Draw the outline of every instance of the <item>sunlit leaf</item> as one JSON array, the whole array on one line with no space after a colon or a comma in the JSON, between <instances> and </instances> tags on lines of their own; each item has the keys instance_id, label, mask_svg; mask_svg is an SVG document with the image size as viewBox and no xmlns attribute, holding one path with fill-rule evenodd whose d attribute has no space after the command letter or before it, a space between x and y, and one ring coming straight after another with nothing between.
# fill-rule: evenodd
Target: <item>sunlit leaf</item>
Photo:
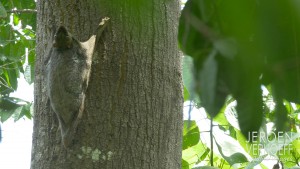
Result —
<instances>
[{"instance_id":1,"label":"sunlit leaf","mask_svg":"<svg viewBox=\"0 0 300 169\"><path fill-rule=\"evenodd\" d=\"M184 101L188 101L190 98L189 92L188 91L184 85Z\"/></svg>"},{"instance_id":2,"label":"sunlit leaf","mask_svg":"<svg viewBox=\"0 0 300 169\"><path fill-rule=\"evenodd\" d=\"M192 146L196 145L199 141L200 133L199 134L199 129L195 121L186 121L188 120L184 121L183 139L183 143L182 148L184 150Z\"/></svg>"},{"instance_id":3,"label":"sunlit leaf","mask_svg":"<svg viewBox=\"0 0 300 169\"><path fill-rule=\"evenodd\" d=\"M18 16L14 14L13 17L13 21L14 25L18 25L20 21L19 17Z\"/></svg>"},{"instance_id":4,"label":"sunlit leaf","mask_svg":"<svg viewBox=\"0 0 300 169\"><path fill-rule=\"evenodd\" d=\"M190 164L186 161L182 159L182 169L190 169Z\"/></svg>"},{"instance_id":5,"label":"sunlit leaf","mask_svg":"<svg viewBox=\"0 0 300 169\"><path fill-rule=\"evenodd\" d=\"M188 56L184 56L183 61L183 81L185 88L186 91L187 89L187 93L195 93L195 88L194 88L195 86L193 74L193 62L192 58ZM188 96L190 96L189 94ZM186 97L186 94L185 95Z\"/></svg>"},{"instance_id":6,"label":"sunlit leaf","mask_svg":"<svg viewBox=\"0 0 300 169\"><path fill-rule=\"evenodd\" d=\"M206 166L202 166L200 167L196 167L192 169L220 169L216 167Z\"/></svg>"},{"instance_id":7,"label":"sunlit leaf","mask_svg":"<svg viewBox=\"0 0 300 169\"><path fill-rule=\"evenodd\" d=\"M25 69L24 76L25 80L30 84L33 83L33 77L34 75L32 69L31 71L31 66L27 65Z\"/></svg>"},{"instance_id":8,"label":"sunlit leaf","mask_svg":"<svg viewBox=\"0 0 300 169\"><path fill-rule=\"evenodd\" d=\"M232 138L228 136L223 136L222 139L223 137L222 142L220 139L220 141L216 139L215 140L218 150L222 157L231 165L238 163L241 163L248 162L248 161L247 157L244 154L240 153L244 150L239 146L237 145L235 140ZM222 137L217 137L220 138Z\"/></svg>"},{"instance_id":9,"label":"sunlit leaf","mask_svg":"<svg viewBox=\"0 0 300 169\"><path fill-rule=\"evenodd\" d=\"M263 155L251 161L245 168L246 169L252 169L257 165L261 163L265 158L266 156L267 158L267 154Z\"/></svg>"}]
</instances>

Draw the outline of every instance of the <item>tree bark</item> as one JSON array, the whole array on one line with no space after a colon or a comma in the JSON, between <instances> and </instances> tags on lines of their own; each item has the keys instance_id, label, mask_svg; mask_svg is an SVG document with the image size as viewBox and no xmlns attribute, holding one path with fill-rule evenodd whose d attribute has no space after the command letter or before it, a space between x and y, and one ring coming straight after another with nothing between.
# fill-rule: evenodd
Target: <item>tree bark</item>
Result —
<instances>
[{"instance_id":1,"label":"tree bark","mask_svg":"<svg viewBox=\"0 0 300 169\"><path fill-rule=\"evenodd\" d=\"M182 107L183 99L182 95L181 60L177 45L177 29L180 6L177 0L95 0L81 0L77 1L67 0L38 0L37 5L38 14L37 23L37 51L35 85L35 104L34 125L31 169L73 169L82 168L153 169L181 169L182 116ZM96 53L93 58L91 77L86 96L85 107L82 119L78 126L75 137L70 147L66 149L62 146L58 122L54 113L51 109L46 95L45 74L45 67L44 63L46 55L52 44L54 34L59 25L64 25L79 41L85 41L94 33L102 17L109 17L110 21L95 47Z\"/></svg>"}]
</instances>

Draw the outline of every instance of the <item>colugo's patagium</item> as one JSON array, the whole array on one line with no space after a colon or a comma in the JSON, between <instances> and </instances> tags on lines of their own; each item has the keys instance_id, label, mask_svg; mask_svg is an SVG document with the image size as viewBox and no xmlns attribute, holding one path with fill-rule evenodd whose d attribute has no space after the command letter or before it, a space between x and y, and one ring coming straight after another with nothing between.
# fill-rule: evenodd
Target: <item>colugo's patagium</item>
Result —
<instances>
[{"instance_id":1,"label":"colugo's patagium","mask_svg":"<svg viewBox=\"0 0 300 169\"><path fill-rule=\"evenodd\" d=\"M88 56L87 51L80 42L73 37L67 30L64 26L60 26L57 31L54 37L54 42L50 50L48 58L49 60L47 64L47 76L46 74L47 91L50 102L52 109L55 113L58 119L62 138L62 142L66 148L72 141L77 125L81 118L84 108L85 95L88 85L91 68L91 56Z\"/></svg>"}]
</instances>

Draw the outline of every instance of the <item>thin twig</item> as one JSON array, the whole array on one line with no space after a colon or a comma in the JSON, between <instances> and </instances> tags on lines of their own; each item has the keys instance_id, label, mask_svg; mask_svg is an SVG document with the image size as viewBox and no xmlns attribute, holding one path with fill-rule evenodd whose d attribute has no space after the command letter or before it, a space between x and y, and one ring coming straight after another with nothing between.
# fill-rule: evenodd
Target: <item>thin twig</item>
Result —
<instances>
[{"instance_id":1,"label":"thin twig","mask_svg":"<svg viewBox=\"0 0 300 169\"><path fill-rule=\"evenodd\" d=\"M22 10L15 9L11 9L13 10L8 10L5 12L10 13L37 13L37 10L35 9L20 9Z\"/></svg>"},{"instance_id":2,"label":"thin twig","mask_svg":"<svg viewBox=\"0 0 300 169\"><path fill-rule=\"evenodd\" d=\"M12 89L13 90L10 86L8 86L7 82L5 80L3 77L0 76L0 87L2 85L5 87L9 89ZM1 80L3 80L1 81ZM3 81L3 82L2 82ZM6 83L6 84L5 84Z\"/></svg>"},{"instance_id":3,"label":"thin twig","mask_svg":"<svg viewBox=\"0 0 300 169\"><path fill-rule=\"evenodd\" d=\"M213 167L213 121L211 117L211 119L210 122L211 120L210 127L210 136L211 150L210 162L212 167Z\"/></svg>"}]
</instances>

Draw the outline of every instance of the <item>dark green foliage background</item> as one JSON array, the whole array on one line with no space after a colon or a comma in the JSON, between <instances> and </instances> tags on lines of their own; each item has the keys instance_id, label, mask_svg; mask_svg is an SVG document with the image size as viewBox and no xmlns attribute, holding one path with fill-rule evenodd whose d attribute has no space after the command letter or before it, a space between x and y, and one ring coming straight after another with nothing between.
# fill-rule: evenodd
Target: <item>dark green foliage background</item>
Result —
<instances>
[{"instance_id":1,"label":"dark green foliage background","mask_svg":"<svg viewBox=\"0 0 300 169\"><path fill-rule=\"evenodd\" d=\"M32 0L3 0L0 4L0 75L0 117L2 123L14 114L15 120L17 120L25 116L28 118L32 117L30 110L31 103L27 101L10 97L10 93L16 91L18 87L18 82L17 80L20 76L20 74L24 74L25 79L30 85L34 80L34 71L35 49L35 41L36 19L36 12L24 12L25 9L35 10L35 2ZM25 66L26 58L29 65ZM28 52L26 54L26 48Z\"/></svg>"},{"instance_id":2,"label":"dark green foliage background","mask_svg":"<svg viewBox=\"0 0 300 169\"><path fill-rule=\"evenodd\" d=\"M278 130L282 131L287 129L286 122L287 118L287 114L283 105L283 100L296 103L300 103L300 59L299 52L300 20L298 10L299 4L295 1L278 1L270 3L267 1L253 1L249 0L245 1L234 0L228 1L216 0L212 1L204 0L189 0L182 12L179 29L179 40L180 46L184 53L192 57L194 65L194 75L195 81L194 88L189 93L195 92L201 99L202 105L211 116L215 117L223 106L228 95L232 95L237 101L237 112L242 133L247 136L249 132L258 130L262 122L263 114L263 105L261 85L267 86L271 88L276 104L276 118L282 120L277 120L276 124Z\"/></svg>"},{"instance_id":3,"label":"dark green foliage background","mask_svg":"<svg viewBox=\"0 0 300 169\"><path fill-rule=\"evenodd\" d=\"M234 129L235 134L231 133L232 129L222 127L225 133L230 132L231 137L239 141L241 145L246 145L245 140L236 137L239 132L252 141L253 137L251 133L256 132L265 127L266 123L275 122L274 132L284 131L298 132L295 126L299 125L298 112L300 100L300 21L300 2L295 0L278 1L228 0L188 0L181 14L178 37L180 47L186 56L184 58L184 82L185 88L184 92L185 100L192 100L199 107L204 107L210 118L214 118L214 123L223 113L231 99L236 100L237 104L235 108L240 129ZM234 161L221 154L223 160L230 166L235 163L246 163L241 157ZM290 167L298 164L299 154L295 153L290 156L292 163L285 162ZM275 103L275 110L271 109L266 103L271 100ZM262 96L262 85L267 89L270 95ZM263 160L249 163L248 167L252 168ZM232 154L236 157L241 154ZM184 161L184 165L190 162ZM199 148L200 153L196 155L202 156Z\"/></svg>"}]
</instances>

